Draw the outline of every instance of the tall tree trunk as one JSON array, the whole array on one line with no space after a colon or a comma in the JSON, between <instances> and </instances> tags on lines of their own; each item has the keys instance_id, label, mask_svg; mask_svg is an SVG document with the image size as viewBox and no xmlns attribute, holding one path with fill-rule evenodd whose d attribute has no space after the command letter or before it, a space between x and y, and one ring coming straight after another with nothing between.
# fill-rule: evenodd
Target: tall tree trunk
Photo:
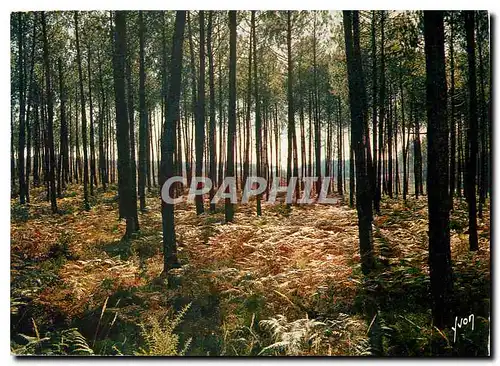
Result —
<instances>
[{"instance_id":1,"label":"tall tree trunk","mask_svg":"<svg viewBox=\"0 0 500 366\"><path fill-rule=\"evenodd\" d=\"M392 140L393 136L392 121L393 116L392 103L392 85L389 88L390 93L389 94L389 110L390 108L389 117L387 120L387 134L388 166L388 173L387 188L388 194L391 199L393 198L393 147Z\"/></svg>"},{"instance_id":2,"label":"tall tree trunk","mask_svg":"<svg viewBox=\"0 0 500 366\"><path fill-rule=\"evenodd\" d=\"M364 274L368 274L373 268L374 262L372 250L373 246L372 227L372 193L370 189L369 178L369 167L367 161L367 149L366 142L368 137L364 126L365 124L364 118L366 111L362 111L366 106L363 100L363 96L366 92L362 75L362 66L360 54L354 50L359 49L359 27L359 18L357 12L344 11L343 13L347 66L348 70L349 92L349 96L351 112L351 138L354 144L354 148L356 169L356 202L358 217L360 248L362 270Z\"/></svg>"},{"instance_id":3,"label":"tall tree trunk","mask_svg":"<svg viewBox=\"0 0 500 366\"><path fill-rule=\"evenodd\" d=\"M253 38L253 50L254 60L253 64L254 80L254 89L255 111L255 128L256 150L256 177L262 177L262 147L261 124L261 113L260 106L261 102L259 98L258 78L257 69L256 35L255 15L255 11L252 11L251 16L251 26ZM257 202L257 215L261 217L261 194L258 194L256 198Z\"/></svg>"},{"instance_id":4,"label":"tall tree trunk","mask_svg":"<svg viewBox=\"0 0 500 366\"><path fill-rule=\"evenodd\" d=\"M415 192L417 199L419 195L423 195L423 185L422 162L421 146L420 135L420 124L418 116L415 120L415 148L414 152L415 166L414 172L416 177L415 178L416 183L415 188L419 193Z\"/></svg>"},{"instance_id":5,"label":"tall tree trunk","mask_svg":"<svg viewBox=\"0 0 500 366\"><path fill-rule=\"evenodd\" d=\"M209 144L208 142L210 164L209 165L209 177L212 181L212 186L209 195L210 202L211 202L215 194L216 175L217 163L216 156L217 158L216 143L216 116L215 93L214 68L213 41L213 20L214 12L209 10L208 20L207 41L207 50L209 65L209 97L210 101L209 118ZM215 204L210 203L210 211L215 213Z\"/></svg>"},{"instance_id":6,"label":"tall tree trunk","mask_svg":"<svg viewBox=\"0 0 500 366\"><path fill-rule=\"evenodd\" d=\"M478 250L477 224L476 191L476 172L478 147L477 140L477 103L476 88L475 41L474 31L475 15L474 11L465 11L466 46L468 57L468 80L469 102L469 121L467 138L469 147L469 153L467 161L467 198L469 209L469 242L470 250Z\"/></svg>"},{"instance_id":7,"label":"tall tree trunk","mask_svg":"<svg viewBox=\"0 0 500 366\"><path fill-rule=\"evenodd\" d=\"M398 125L397 104L395 99L394 106L394 125L393 132L394 136L394 140L395 168L395 193L397 199L399 194L400 188L399 172L398 151Z\"/></svg>"},{"instance_id":8,"label":"tall tree trunk","mask_svg":"<svg viewBox=\"0 0 500 366\"><path fill-rule=\"evenodd\" d=\"M14 198L16 194L15 180L16 174L15 154L14 137L14 108L11 108L11 117L10 121L11 137L11 141L10 145L11 151L11 184L11 198ZM37 161L35 158L35 162Z\"/></svg>"},{"instance_id":9,"label":"tall tree trunk","mask_svg":"<svg viewBox=\"0 0 500 366\"><path fill-rule=\"evenodd\" d=\"M17 168L19 183L19 190L20 204L26 204L26 192L25 169L25 137L26 129L25 125L26 107L25 89L26 89L25 83L26 76L25 74L24 43L25 42L23 12L17 12L18 20L18 39L19 55L18 59L19 75L18 88L19 86L19 127L18 150L18 170Z\"/></svg>"},{"instance_id":10,"label":"tall tree trunk","mask_svg":"<svg viewBox=\"0 0 500 366\"><path fill-rule=\"evenodd\" d=\"M139 161L138 184L138 189L140 205L140 210L145 212L146 206L146 197L145 192L147 169L147 158L148 132L148 115L146 107L146 101L145 97L146 93L145 88L146 77L145 66L145 42L144 38L145 32L144 18L143 11L139 11L139 113L140 117L139 126Z\"/></svg>"},{"instance_id":11,"label":"tall tree trunk","mask_svg":"<svg viewBox=\"0 0 500 366\"><path fill-rule=\"evenodd\" d=\"M149 147L151 154L151 173L153 184L153 186L156 186L155 162L155 155L158 159L154 152L154 141L155 131L153 127L154 126L153 121L155 121L155 112L153 109L153 118L149 119L150 142Z\"/></svg>"},{"instance_id":12,"label":"tall tree trunk","mask_svg":"<svg viewBox=\"0 0 500 366\"><path fill-rule=\"evenodd\" d=\"M456 168L457 173L456 186L457 197L462 197L462 171L463 161L462 157L463 153L462 132L462 121L463 120L459 119L457 125L457 137L458 141L457 142L458 146L457 153L458 156Z\"/></svg>"},{"instance_id":13,"label":"tall tree trunk","mask_svg":"<svg viewBox=\"0 0 500 366\"><path fill-rule=\"evenodd\" d=\"M406 134L405 127L404 100L404 92L402 78L402 72L400 67L399 78L399 83L401 102L401 118L402 140L403 164L403 199L405 202L408 194L408 173L407 169L408 151L409 147L405 139ZM413 111L414 109L414 100L413 95L415 94L411 94L410 101L410 121L414 115ZM412 93L415 91L410 91Z\"/></svg>"},{"instance_id":14,"label":"tall tree trunk","mask_svg":"<svg viewBox=\"0 0 500 366\"><path fill-rule=\"evenodd\" d=\"M427 176L428 184L429 238L429 260L431 287L433 324L440 329L450 325L450 300L452 296L452 270L451 263L449 218L448 141L447 98L445 64L443 11L424 11L424 28L426 63L427 106L428 172Z\"/></svg>"},{"instance_id":15,"label":"tall tree trunk","mask_svg":"<svg viewBox=\"0 0 500 366\"><path fill-rule=\"evenodd\" d=\"M95 159L95 145L94 122L93 114L94 110L93 108L92 91L91 66L91 50L90 43L88 43L88 52L87 56L88 74L89 107L90 123L90 194L93 195L93 188L94 184L97 188L96 164Z\"/></svg>"},{"instance_id":16,"label":"tall tree trunk","mask_svg":"<svg viewBox=\"0 0 500 366\"><path fill-rule=\"evenodd\" d=\"M135 217L133 207L134 202L132 198L135 194L132 188L131 156L130 151L130 132L127 108L127 103L125 90L126 78L127 39L126 36L126 12L122 11L115 11L115 42L113 62L113 68L115 99L116 125L116 135L118 158L118 179L119 211L120 217L126 219L126 232L124 237L128 238L137 230Z\"/></svg>"},{"instance_id":17,"label":"tall tree trunk","mask_svg":"<svg viewBox=\"0 0 500 366\"><path fill-rule=\"evenodd\" d=\"M340 195L343 195L343 176L342 178L343 170L343 164L344 166L343 158L343 154L342 154L344 146L343 142L342 115L341 97L338 95L338 144L337 171L337 190Z\"/></svg>"},{"instance_id":18,"label":"tall tree trunk","mask_svg":"<svg viewBox=\"0 0 500 366\"><path fill-rule=\"evenodd\" d=\"M170 88L168 94L168 105L166 121L164 127L162 143L162 160L160 177L160 186L162 187L165 182L174 175L174 163L173 159L176 128L175 130L176 121L179 121L179 104L181 89L182 61L184 32L186 15L186 11L177 11L172 42L172 53L170 65ZM169 270L179 266L177 255L174 214L174 207L173 203L169 203L162 200L162 220L163 236L164 266L163 271L166 275ZM173 192L173 186L170 190L170 196Z\"/></svg>"},{"instance_id":19,"label":"tall tree trunk","mask_svg":"<svg viewBox=\"0 0 500 366\"><path fill-rule=\"evenodd\" d=\"M321 190L322 183L321 178L322 177L321 170L321 129L320 122L319 101L317 81L317 70L316 31L316 12L314 13L313 28L313 85L314 89L315 111L315 157L316 175L318 178L316 182L316 193L319 197Z\"/></svg>"},{"instance_id":20,"label":"tall tree trunk","mask_svg":"<svg viewBox=\"0 0 500 366\"><path fill-rule=\"evenodd\" d=\"M450 207L453 211L453 199L455 188L456 152L456 134L455 111L455 73L454 50L454 44L453 46L455 30L454 21L454 13L452 10L450 13L450 37L449 41L450 73L451 71L450 80L451 84L450 89L450 111L451 109L450 118L450 167Z\"/></svg>"},{"instance_id":21,"label":"tall tree trunk","mask_svg":"<svg viewBox=\"0 0 500 366\"><path fill-rule=\"evenodd\" d=\"M195 122L194 121L195 129L198 123L198 119L197 114L198 114L197 99L197 93L196 70L193 41L193 37L192 33L191 26L190 12L187 12L187 26L189 43L190 59L190 63L191 73L190 71L191 79L191 84L192 106L192 112ZM188 176L188 184L191 185L191 176L192 168L191 161L192 153L189 161L188 168L190 172ZM195 140L195 150L197 149Z\"/></svg>"},{"instance_id":22,"label":"tall tree trunk","mask_svg":"<svg viewBox=\"0 0 500 366\"><path fill-rule=\"evenodd\" d=\"M130 175L131 173L130 182L131 186L130 189L131 195L130 214L134 217L135 223L135 230L139 231L139 223L137 209L137 172L135 146L135 128L134 117L135 111L133 95L132 77L131 62L132 52L128 52L128 44L127 46L127 52L125 69L126 75L127 105L127 109L129 121L130 147Z\"/></svg>"},{"instance_id":23,"label":"tall tree trunk","mask_svg":"<svg viewBox=\"0 0 500 366\"><path fill-rule=\"evenodd\" d=\"M236 53L236 29L237 25L236 16L236 11L229 11L230 50L229 55L229 93L228 116L227 152L226 163L226 172L225 176L233 178L234 174L234 147L236 135ZM232 222L234 215L234 209L230 198L225 198L225 222Z\"/></svg>"},{"instance_id":24,"label":"tall tree trunk","mask_svg":"<svg viewBox=\"0 0 500 366\"><path fill-rule=\"evenodd\" d=\"M83 180L84 184L84 206L86 210L90 210L88 195L89 172L88 169L87 132L85 99L83 83L83 76L81 56L79 38L78 11L74 11L74 17L75 29L76 41L77 59L79 80L80 92L81 112L82 122L81 120L82 128L82 139L84 158L84 168L83 166L84 174Z\"/></svg>"},{"instance_id":25,"label":"tall tree trunk","mask_svg":"<svg viewBox=\"0 0 500 366\"><path fill-rule=\"evenodd\" d=\"M48 176L50 188L50 199L52 212L55 213L58 211L56 197L55 172L56 165L55 160L53 129L53 121L54 117L53 104L53 94L51 80L51 75L50 60L46 24L45 12L41 13L43 37L43 49L45 72L47 103L47 142L49 158L49 167Z\"/></svg>"},{"instance_id":26,"label":"tall tree trunk","mask_svg":"<svg viewBox=\"0 0 500 366\"><path fill-rule=\"evenodd\" d=\"M478 43L479 61L480 96L480 144L481 148L480 155L480 170L479 193L479 199L478 214L479 218L483 218L483 208L486 199L487 185L487 158L486 137L487 121L486 116L485 83L485 76L483 62L483 48L482 50L483 33L480 28L480 22L479 19L476 23Z\"/></svg>"},{"instance_id":27,"label":"tall tree trunk","mask_svg":"<svg viewBox=\"0 0 500 366\"><path fill-rule=\"evenodd\" d=\"M63 173L62 182L63 188L65 188L65 184L68 178L69 169L68 144L68 134L66 116L66 97L65 90L63 73L62 68L62 61L60 57L58 61L59 81L60 103L60 119L61 123L60 130L60 148L61 152L60 156L60 160L62 160L62 169Z\"/></svg>"},{"instance_id":28,"label":"tall tree trunk","mask_svg":"<svg viewBox=\"0 0 500 366\"><path fill-rule=\"evenodd\" d=\"M31 55L30 60L31 58L30 70L29 72L28 91L27 107L26 122L27 141L26 148L26 165L25 184L26 202L29 203L30 201L29 187L30 185L31 163L31 156L32 128L30 118L31 117L30 110L33 104L34 94L34 72L35 60L36 38L36 34L37 16L34 12L33 21L33 26ZM65 141L67 145L67 133L66 135L66 140L62 140L61 139L61 143ZM61 120L61 131L63 128Z\"/></svg>"},{"instance_id":29,"label":"tall tree trunk","mask_svg":"<svg viewBox=\"0 0 500 366\"><path fill-rule=\"evenodd\" d=\"M218 82L218 103L219 109L218 113L219 125L219 135L218 139L219 143L219 156L218 167L217 186L220 186L222 182L224 166L223 167L224 159L224 149L223 144L224 140L223 125L223 97L222 86L223 82L222 67L222 53L220 43L221 34L219 29L219 41L218 64L218 75L219 73Z\"/></svg>"},{"instance_id":30,"label":"tall tree trunk","mask_svg":"<svg viewBox=\"0 0 500 366\"><path fill-rule=\"evenodd\" d=\"M105 96L103 79L102 68L100 57L100 52L98 52L98 61L99 83L101 102L101 106L99 116L98 136L99 152L99 172L102 186L105 191L108 181L108 177L106 165L105 144L104 127L107 108L106 98Z\"/></svg>"},{"instance_id":31,"label":"tall tree trunk","mask_svg":"<svg viewBox=\"0 0 500 366\"><path fill-rule=\"evenodd\" d=\"M196 163L195 172L197 177L201 177L203 168L205 129L205 34L204 11L200 10L199 13L199 30L200 34L199 47L199 71L198 90L197 111L198 109L195 128L195 143ZM200 194L195 196L196 207L196 211L198 215L204 212L203 195ZM197 183L200 185L196 188L201 188L201 183Z\"/></svg>"},{"instance_id":32,"label":"tall tree trunk","mask_svg":"<svg viewBox=\"0 0 500 366\"><path fill-rule=\"evenodd\" d=\"M40 165L40 122L39 115L40 97L40 93L37 82L35 80L34 87L34 110L33 133L33 148L34 152L33 161L33 185L38 188L40 181L39 177ZM14 176L14 171L12 171L10 175ZM13 152L13 145L12 147L12 154Z\"/></svg>"},{"instance_id":33,"label":"tall tree trunk","mask_svg":"<svg viewBox=\"0 0 500 366\"><path fill-rule=\"evenodd\" d=\"M250 158L250 121L251 115L252 93L252 51L252 43L256 43L253 40L253 28L250 31L249 39L248 62L247 85L246 118L245 124L246 128L245 153L243 168L243 182L247 182L246 181L250 173L250 168L249 164ZM252 12L251 19L251 27L253 27L254 18L254 12ZM257 158L257 165L259 162ZM260 205L260 201L258 204Z\"/></svg>"},{"instance_id":34,"label":"tall tree trunk","mask_svg":"<svg viewBox=\"0 0 500 366\"><path fill-rule=\"evenodd\" d=\"M385 33L385 11L380 11L380 25L381 29L380 46L380 76L379 99L379 113L378 142L377 177L377 181L375 193L374 206L376 212L379 213L380 209L382 177L382 161L383 139L383 129L385 113L385 105L386 101L385 90ZM374 133L375 135L375 128Z\"/></svg>"},{"instance_id":35,"label":"tall tree trunk","mask_svg":"<svg viewBox=\"0 0 500 366\"><path fill-rule=\"evenodd\" d=\"M377 155L377 58L376 54L377 50L376 43L376 28L377 12L372 10L371 31L371 42L372 64L372 120L373 132L372 136L373 152L373 167L377 173L375 179L372 183L373 190L374 190L373 194L374 208L377 213L379 212L380 200L378 200L377 191L378 164Z\"/></svg>"},{"instance_id":36,"label":"tall tree trunk","mask_svg":"<svg viewBox=\"0 0 500 366\"><path fill-rule=\"evenodd\" d=\"M295 127L294 116L293 93L293 66L291 44L291 36L292 26L291 15L291 11L287 11L287 80L287 90L288 112L288 140L287 163L287 184L289 184L292 176L292 168L293 146L293 140Z\"/></svg>"}]
</instances>

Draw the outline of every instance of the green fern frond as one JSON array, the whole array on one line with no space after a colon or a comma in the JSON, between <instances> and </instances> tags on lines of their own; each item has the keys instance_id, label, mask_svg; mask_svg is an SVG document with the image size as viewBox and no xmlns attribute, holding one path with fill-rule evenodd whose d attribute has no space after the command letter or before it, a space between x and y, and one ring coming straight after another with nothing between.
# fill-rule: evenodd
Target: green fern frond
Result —
<instances>
[{"instance_id":1,"label":"green fern frond","mask_svg":"<svg viewBox=\"0 0 500 366\"><path fill-rule=\"evenodd\" d=\"M147 324L140 324L141 331L141 335L144 341L145 346L135 353L136 355L151 356L155 356L159 355L164 356L177 356L185 354L191 342L191 338L187 341L181 351L178 350L179 344L179 337L173 332L180 323L191 306L191 302L183 308L174 318L167 317L162 321L156 316L149 316Z\"/></svg>"}]
</instances>

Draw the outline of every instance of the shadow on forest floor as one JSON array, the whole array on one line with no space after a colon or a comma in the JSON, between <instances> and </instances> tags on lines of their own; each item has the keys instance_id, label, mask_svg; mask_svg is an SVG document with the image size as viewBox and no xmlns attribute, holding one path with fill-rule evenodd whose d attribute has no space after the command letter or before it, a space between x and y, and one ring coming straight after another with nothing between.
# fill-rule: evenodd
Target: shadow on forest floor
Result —
<instances>
[{"instance_id":1,"label":"shadow on forest floor","mask_svg":"<svg viewBox=\"0 0 500 366\"><path fill-rule=\"evenodd\" d=\"M147 338L156 339L155 344L178 352L187 344L187 355L386 355L390 356L451 355L486 355L489 330L489 211L479 223L480 250L475 253L468 252L464 209L459 203L452 215L452 252L455 281L455 315L461 317L475 314L475 329L461 329L454 344L451 327L440 332L431 326L427 256L427 221L426 199L409 199L407 204L394 200L383 200L381 214L374 219L374 237L377 268L367 279L360 272L356 212L342 204L297 206L263 204L263 216L256 217L254 203L238 206L233 224L223 224L223 210L196 216L193 204L176 206L176 231L179 259L183 267L172 271L177 286L169 289L160 276L163 267L161 212L153 208L158 202L158 191L148 196L148 211L139 214L141 231L129 240L121 240L125 225L117 220L116 191L99 192L90 211L83 213L79 194L60 199L65 215L51 215L48 202L38 202L28 207L12 206L11 247L11 331L14 351L25 341L18 334L47 334L52 348L35 347L36 352L70 353L70 349L54 351L52 341L69 329L76 328L96 354L134 354L148 347ZM70 191L79 192L74 186Z\"/></svg>"},{"instance_id":2,"label":"shadow on forest floor","mask_svg":"<svg viewBox=\"0 0 500 366\"><path fill-rule=\"evenodd\" d=\"M376 268L359 288L355 303L355 309L365 314L366 321L371 324L370 335L372 350L376 354L391 356L488 356L489 332L489 299L490 293L489 268L489 241L482 241L483 247L476 253L465 251L463 247L469 244L461 234L466 223L463 210L455 210L452 214L452 242L454 281L454 293L452 301L453 317L468 317L470 313L475 315L475 326L458 330L456 341L454 340L453 324L441 331L432 326L430 290L427 261L427 250L428 242L425 230L411 230L414 235L402 240L401 226L415 227L420 221L426 221L425 201L415 199L404 211L394 210L394 205L388 205L377 219L374 231L374 241L377 258Z\"/></svg>"}]
</instances>

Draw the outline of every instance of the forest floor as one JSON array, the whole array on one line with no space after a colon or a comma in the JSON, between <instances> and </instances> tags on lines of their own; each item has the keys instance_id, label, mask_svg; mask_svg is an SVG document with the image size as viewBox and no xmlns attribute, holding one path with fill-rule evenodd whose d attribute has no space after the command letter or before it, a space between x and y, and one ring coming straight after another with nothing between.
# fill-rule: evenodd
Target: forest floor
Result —
<instances>
[{"instance_id":1,"label":"forest floor","mask_svg":"<svg viewBox=\"0 0 500 366\"><path fill-rule=\"evenodd\" d=\"M402 356L433 355L487 355L489 340L490 286L490 230L489 203L483 219L478 220L479 251L468 251L466 203L457 199L451 220L451 240L454 278L453 317L475 316L474 328L465 325L453 333L454 319L443 332L432 326L429 300L427 197L410 198L406 201L384 199L374 223L374 237L377 268L367 279L362 275L359 262L357 215L341 198L337 205L308 205L287 207L281 204L263 204L262 217L255 216L255 202L237 207L234 223L224 224L223 206L214 214L196 216L194 204L176 205L176 230L181 268L175 270L175 286L169 289L159 276L163 267L160 199L157 191L150 192L147 200L148 211L139 214L140 230L131 240L122 240L125 223L118 221L118 201L115 189L97 189L91 200L91 211L83 210L81 187L71 184L58 202L60 214L52 214L43 189L32 189L30 206L21 206L13 199L11 203L11 348L14 353L38 353L153 354L158 353L179 354L183 348L187 355L362 355L377 354ZM81 337L69 342L68 330L76 329Z\"/></svg>"}]
</instances>

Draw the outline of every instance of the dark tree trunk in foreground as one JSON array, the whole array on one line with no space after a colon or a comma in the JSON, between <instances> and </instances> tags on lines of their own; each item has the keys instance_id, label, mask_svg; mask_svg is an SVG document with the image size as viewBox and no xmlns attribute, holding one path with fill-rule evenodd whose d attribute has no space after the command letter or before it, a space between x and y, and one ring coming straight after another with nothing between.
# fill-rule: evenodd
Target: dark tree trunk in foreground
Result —
<instances>
[{"instance_id":1,"label":"dark tree trunk in foreground","mask_svg":"<svg viewBox=\"0 0 500 366\"><path fill-rule=\"evenodd\" d=\"M145 211L146 207L145 191L147 170L147 157L148 141L147 137L148 121L148 116L146 107L145 92L145 83L146 79L145 66L144 37L145 31L143 16L143 12L139 10L139 119L139 161L138 184L138 191L140 203L140 210Z\"/></svg>"},{"instance_id":2,"label":"dark tree trunk in foreground","mask_svg":"<svg viewBox=\"0 0 500 366\"><path fill-rule=\"evenodd\" d=\"M479 218L483 218L483 207L485 204L487 188L487 148L486 135L487 125L486 110L485 87L485 76L483 58L483 48L482 48L484 33L482 32L480 27L481 23L479 17L476 24L478 44L479 60L480 98L480 144L481 148L479 161L480 161L479 199L478 216Z\"/></svg>"},{"instance_id":3,"label":"dark tree trunk in foreground","mask_svg":"<svg viewBox=\"0 0 500 366\"><path fill-rule=\"evenodd\" d=\"M229 55L229 94L228 117L227 151L226 162L226 177L234 177L234 149L236 126L236 29L237 25L236 18L236 11L229 11L230 50ZM232 222L234 215L234 208L230 198L225 198L225 222Z\"/></svg>"},{"instance_id":4,"label":"dark tree trunk in foreground","mask_svg":"<svg viewBox=\"0 0 500 366\"><path fill-rule=\"evenodd\" d=\"M43 40L43 56L45 71L46 90L47 100L47 124L46 128L47 132L47 139L49 159L48 175L50 190L50 199L52 212L57 213L56 189L55 180L55 168L56 168L54 147L53 128L54 113L53 108L53 94L51 82L51 74L50 61L49 48L47 34L45 12L42 12L41 18L42 22Z\"/></svg>"},{"instance_id":5,"label":"dark tree trunk in foreground","mask_svg":"<svg viewBox=\"0 0 500 366\"><path fill-rule=\"evenodd\" d=\"M118 183L119 205L119 216L126 219L126 230L125 237L130 237L131 234L137 230L133 206L134 202L132 196L136 194L132 190L132 184L131 180L132 176L130 158L130 142L129 138L130 134L127 110L127 103L125 91L125 72L127 48L126 33L126 13L123 11L115 11L115 41L113 63L113 69L115 96L116 126L116 136L118 155Z\"/></svg>"},{"instance_id":6,"label":"dark tree trunk in foreground","mask_svg":"<svg viewBox=\"0 0 500 366\"><path fill-rule=\"evenodd\" d=\"M376 11L372 11L371 38L372 67L372 117L373 135L372 139L373 149L373 157L372 162L374 171L376 172L374 181L372 181L372 185L374 197L374 210L378 213L380 209L380 203L377 197L377 179L378 175L377 154L377 62L376 49L377 51L376 42Z\"/></svg>"},{"instance_id":7,"label":"dark tree trunk in foreground","mask_svg":"<svg viewBox=\"0 0 500 366\"><path fill-rule=\"evenodd\" d=\"M168 94L168 103L167 114L163 132L161 157L160 188L169 178L174 176L174 163L173 159L176 134L175 123L180 123L179 104L181 87L182 61L184 32L186 15L186 11L177 11L176 15L172 45L170 68L170 82ZM162 219L163 237L164 265L163 270L165 275L171 269L179 266L177 255L174 214L174 205L166 202L162 200ZM172 184L169 192L172 198L174 188Z\"/></svg>"},{"instance_id":8,"label":"dark tree trunk in foreground","mask_svg":"<svg viewBox=\"0 0 500 366\"><path fill-rule=\"evenodd\" d=\"M350 124L348 130L349 140L349 194L349 205L351 208L354 207L355 184L355 173L354 160L354 156L353 145L354 147L351 130Z\"/></svg>"},{"instance_id":9,"label":"dark tree trunk in foreground","mask_svg":"<svg viewBox=\"0 0 500 366\"><path fill-rule=\"evenodd\" d=\"M465 25L467 45L468 63L468 80L469 102L469 121L467 139L468 140L469 152L467 159L466 180L467 178L467 199L469 210L469 244L470 250L478 250L477 223L476 191L475 187L476 183L477 154L478 150L477 137L477 106L476 83L475 48L474 25L475 21L474 16L474 11L465 11Z\"/></svg>"},{"instance_id":10,"label":"dark tree trunk in foreground","mask_svg":"<svg viewBox=\"0 0 500 366\"><path fill-rule=\"evenodd\" d=\"M364 110L363 93L365 93L363 80L361 76L362 72L361 60L358 54L353 50L357 47L353 42L353 27L352 20L359 20L349 11L344 11L343 15L349 87L349 95L351 114L351 138L353 145L355 155L356 175L356 205L358 214L359 230L360 250L363 274L367 274L372 270L374 263L372 249L373 245L372 230L372 192L370 191L369 176L369 168L367 158L367 148L366 143L367 137L364 121ZM355 27L357 31L360 28Z\"/></svg>"},{"instance_id":11,"label":"dark tree trunk in foreground","mask_svg":"<svg viewBox=\"0 0 500 366\"><path fill-rule=\"evenodd\" d=\"M82 139L84 158L83 176L84 190L84 206L86 210L89 210L90 208L88 196L88 184L89 180L88 161L87 140L86 117L86 112L84 91L83 82L83 76L79 38L78 11L75 11L74 14L76 45L77 57L78 73L79 77L79 83L81 115L82 117L81 121L82 127Z\"/></svg>"},{"instance_id":12,"label":"dark tree trunk in foreground","mask_svg":"<svg viewBox=\"0 0 500 366\"><path fill-rule=\"evenodd\" d=\"M428 196L429 228L429 262L431 286L433 323L437 328L450 327L450 301L452 293L452 273L450 247L449 213L448 146L447 93L446 85L444 39L443 12L433 11L424 11L424 26L426 65L426 90L428 126L427 130L428 148L428 172L427 176Z\"/></svg>"},{"instance_id":13,"label":"dark tree trunk in foreground","mask_svg":"<svg viewBox=\"0 0 500 366\"><path fill-rule=\"evenodd\" d=\"M451 72L450 79L450 117L450 208L453 209L453 198L455 190L455 186L456 154L456 134L455 111L455 74L454 51L454 29L455 31L454 22L454 14L453 10L450 14L450 38L449 42L450 72Z\"/></svg>"}]
</instances>

